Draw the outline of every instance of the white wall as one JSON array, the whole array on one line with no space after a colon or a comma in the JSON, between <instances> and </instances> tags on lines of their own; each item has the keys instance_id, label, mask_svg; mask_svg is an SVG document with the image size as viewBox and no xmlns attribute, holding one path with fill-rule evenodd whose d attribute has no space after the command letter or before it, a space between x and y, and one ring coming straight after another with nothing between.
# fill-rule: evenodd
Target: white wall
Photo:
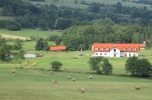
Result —
<instances>
[{"instance_id":1,"label":"white wall","mask_svg":"<svg viewBox=\"0 0 152 100\"><path fill-rule=\"evenodd\" d=\"M138 52L120 52L119 49L118 50L117 48L115 53L114 52L113 50L115 49L113 49L109 52L93 52L95 53L91 56L97 56L110 57L114 57L114 54L117 54L116 55L115 57L130 57L134 56L138 57Z\"/></svg>"},{"instance_id":2,"label":"white wall","mask_svg":"<svg viewBox=\"0 0 152 100\"><path fill-rule=\"evenodd\" d=\"M109 57L110 55L110 53L108 52L93 52L95 53L91 56L100 56Z\"/></svg>"},{"instance_id":3,"label":"white wall","mask_svg":"<svg viewBox=\"0 0 152 100\"><path fill-rule=\"evenodd\" d=\"M120 56L124 57L130 57L134 56L138 57L138 52L122 52ZM127 56L125 56L125 55L126 55Z\"/></svg>"},{"instance_id":4,"label":"white wall","mask_svg":"<svg viewBox=\"0 0 152 100\"><path fill-rule=\"evenodd\" d=\"M114 49L110 50L110 57L116 57L120 57L120 50L116 48L112 48ZM114 52L114 50L115 50L115 51ZM114 55L115 55L116 56L114 56Z\"/></svg>"}]
</instances>

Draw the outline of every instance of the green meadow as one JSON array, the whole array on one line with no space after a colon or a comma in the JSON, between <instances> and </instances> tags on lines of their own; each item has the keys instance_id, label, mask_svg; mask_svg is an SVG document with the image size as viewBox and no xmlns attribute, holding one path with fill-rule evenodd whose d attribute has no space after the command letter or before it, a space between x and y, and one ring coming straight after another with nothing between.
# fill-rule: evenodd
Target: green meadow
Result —
<instances>
[{"instance_id":1,"label":"green meadow","mask_svg":"<svg viewBox=\"0 0 152 100\"><path fill-rule=\"evenodd\" d=\"M15 61L9 62L11 63L0 62L0 99L3 100L151 100L152 96L152 78L141 78L131 77L126 73L124 69L127 58L108 58L110 62L113 66L113 75L96 75L94 71L90 70L88 63L89 59L92 54L92 50L84 51L75 51L61 52L39 51L35 51L35 47L36 41L25 41L23 44L23 49L28 53L38 53L43 54L43 57L31 58L27 58L20 64ZM36 34L41 37L46 38L51 34L56 34L60 35L63 33L59 31L46 31L30 30L14 31L0 30L0 33L10 34L22 36L29 37ZM61 71L50 73L51 67L50 62L55 60L62 62L63 66L61 67ZM144 50L139 52L140 58L144 57L148 59L152 63L151 49L147 49L149 50ZM85 89L85 93L78 92L80 87ZM74 82L68 78L69 75L77 81ZM135 86L140 86L140 90L135 90ZM57 80L57 84L53 84L53 80ZM68 70L66 73L63 68L67 68ZM89 76L93 76L93 79L88 79ZM54 44L53 42L49 42L50 46ZM15 73L12 73L12 70L15 70ZM83 54L83 57L78 55ZM8 43L11 44L11 42Z\"/></svg>"},{"instance_id":2,"label":"green meadow","mask_svg":"<svg viewBox=\"0 0 152 100\"><path fill-rule=\"evenodd\" d=\"M33 58L26 58L21 65L13 61L10 63L0 63L0 96L1 100L58 100L102 100L100 99L107 100L151 100L152 96L151 97L152 87L152 82L151 78L146 79L142 78L135 78L127 76L124 69L124 65L127 58L109 58L109 60L113 66L113 75L98 75L94 74L94 71L91 71L87 63L92 53L91 51L83 51L65 52L61 52L31 51L27 51L33 53L39 53L43 54L43 57ZM48 73L51 69L50 62L56 60L57 60L63 63L61 71L57 72L53 72L53 74ZM80 87L85 89L85 93L78 92ZM77 80L74 82L66 77L69 76ZM140 86L140 90L135 90L135 86ZM147 56L148 59L152 62L152 56ZM147 50L140 53L145 54L151 50ZM52 84L53 80L57 80L57 84ZM68 68L68 72L63 71L64 68ZM88 79L89 75L93 76L93 79ZM79 54L83 54L85 56L79 56ZM15 73L12 73L12 70L15 70Z\"/></svg>"}]
</instances>

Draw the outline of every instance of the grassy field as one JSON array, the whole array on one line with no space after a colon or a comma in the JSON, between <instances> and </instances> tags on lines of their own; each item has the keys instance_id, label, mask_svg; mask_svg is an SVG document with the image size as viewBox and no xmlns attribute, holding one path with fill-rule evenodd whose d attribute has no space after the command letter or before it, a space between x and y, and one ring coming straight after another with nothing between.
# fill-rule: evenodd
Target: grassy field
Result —
<instances>
[{"instance_id":1,"label":"grassy field","mask_svg":"<svg viewBox=\"0 0 152 100\"><path fill-rule=\"evenodd\" d=\"M93 71L91 71L87 63L92 52L90 51L85 51L65 52L47 52L39 51L36 53L42 53L44 57L34 58L27 58L22 64L14 63L0 63L0 96L1 100L58 100L102 100L100 99L107 100L151 100L152 96L151 97L152 87L152 79L146 79L121 76L125 74L124 65L127 58L109 58L109 60L113 66L113 75L105 76L107 75L99 75L93 74ZM67 72L62 71L60 72L55 72L52 74L48 73L51 67L50 62L56 60L61 61L63 64L61 71L63 68L67 68L70 70ZM145 50L147 51L142 51L138 54L143 55L147 58L152 62L152 57L150 56L151 50ZM75 83L71 80L67 79L67 76L71 76L71 77L76 79ZM77 90L80 88L85 88L85 93L81 93ZM136 85L140 86L141 90L135 90ZM93 79L88 79L89 74L93 76ZM57 80L57 84L52 83L53 80ZM15 73L10 72L13 69L15 69ZM79 56L79 54L84 54L84 56ZM35 51L27 51L30 52L37 52Z\"/></svg>"},{"instance_id":2,"label":"grassy field","mask_svg":"<svg viewBox=\"0 0 152 100\"><path fill-rule=\"evenodd\" d=\"M61 52L37 51L34 48L36 43L34 40L29 42L23 42L23 49L28 53L38 53L43 54L43 57L33 58L26 58L23 63L19 64L14 61L10 63L6 63L0 62L0 99L3 100L103 100L151 100L152 96L152 80L150 77L149 79L128 77L124 69L127 58L109 58L110 63L112 63L113 67L113 75L98 75L94 74L94 71L90 70L89 66L87 62L89 61L89 57L92 55L92 51L88 50L88 51ZM4 30L0 30L0 33L11 34L28 37L32 36L28 33L33 33L33 35L37 34L38 36L42 36L46 38L51 34L56 34L61 35L62 33L58 31L49 31L27 30L18 31L16 32ZM48 73L51 68L50 62L55 61L53 60L57 60L63 63L63 65L60 72L55 72L52 74ZM147 50L139 51L140 58L144 57L148 59L152 63L151 49ZM80 93L78 88L84 88L86 93ZM76 79L75 83L67 78L69 76ZM135 86L140 86L141 90L135 90ZM63 71L64 68L68 68L68 72ZM89 75L93 76L93 79L88 79ZM57 84L52 83L53 80L57 80ZM54 44L53 42L49 42L50 46ZM12 73L12 70L15 70L15 73ZM85 56L78 56L82 54ZM11 44L11 42L8 43Z\"/></svg>"}]
</instances>

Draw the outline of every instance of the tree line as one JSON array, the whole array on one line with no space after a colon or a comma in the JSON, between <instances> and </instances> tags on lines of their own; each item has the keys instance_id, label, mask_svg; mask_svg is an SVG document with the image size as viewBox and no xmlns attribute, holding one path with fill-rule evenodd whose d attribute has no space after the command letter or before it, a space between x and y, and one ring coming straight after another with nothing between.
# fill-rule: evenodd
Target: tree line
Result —
<instances>
[{"instance_id":1,"label":"tree line","mask_svg":"<svg viewBox=\"0 0 152 100\"><path fill-rule=\"evenodd\" d=\"M148 59L144 58L140 59L142 58L133 57L129 57L126 62L125 65L125 69L127 74L128 72L131 76L136 77L151 77L152 73L152 65L149 61ZM91 69L92 70L96 71L96 74L105 74L107 75L112 74L113 67L111 63L109 62L108 58L100 57L90 57L89 61L88 62L89 66Z\"/></svg>"},{"instance_id":2,"label":"tree line","mask_svg":"<svg viewBox=\"0 0 152 100\"><path fill-rule=\"evenodd\" d=\"M65 30L61 38L62 39L62 43L66 46L68 50L74 50L72 51L79 50L91 50L92 44L95 43L142 43L146 43L147 48L149 48L152 44L150 41L152 41L152 34L151 36L152 28L150 27L142 27L137 25L123 26L116 26L118 25L112 26L108 25L92 24L94 25L77 26L73 26Z\"/></svg>"},{"instance_id":3,"label":"tree line","mask_svg":"<svg viewBox=\"0 0 152 100\"><path fill-rule=\"evenodd\" d=\"M12 20L0 20L0 28L6 28L12 30L19 30L22 28L38 28L42 30L55 29L65 29L70 27L74 25L88 25L93 23L97 21L101 21L109 24L128 25L133 24L137 24L144 27L151 26L152 24L152 11L147 9L146 7L142 8L130 7L121 6L123 5L119 2L117 4L111 5L102 4L93 2L93 3L82 3L77 2L77 4L82 4L87 6L87 8L83 9L77 8L73 8L65 6L57 7L57 6L53 4L47 5L42 5L40 4L34 5L29 2L21 0L0 0L0 6L2 10L1 10L0 14L3 16L10 16L15 18Z\"/></svg>"}]
</instances>

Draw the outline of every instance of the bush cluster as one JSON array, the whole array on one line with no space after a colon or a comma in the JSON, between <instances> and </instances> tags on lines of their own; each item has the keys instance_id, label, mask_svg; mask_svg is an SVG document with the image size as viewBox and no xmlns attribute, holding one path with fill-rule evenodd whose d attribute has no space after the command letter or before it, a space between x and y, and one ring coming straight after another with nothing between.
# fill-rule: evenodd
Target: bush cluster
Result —
<instances>
[{"instance_id":1,"label":"bush cluster","mask_svg":"<svg viewBox=\"0 0 152 100\"><path fill-rule=\"evenodd\" d=\"M131 76L144 77L149 77L152 73L152 66L150 62L148 61L149 60L144 58L140 59L136 57L131 57L127 59L129 60L126 61L125 67L125 70L131 74Z\"/></svg>"}]
</instances>

